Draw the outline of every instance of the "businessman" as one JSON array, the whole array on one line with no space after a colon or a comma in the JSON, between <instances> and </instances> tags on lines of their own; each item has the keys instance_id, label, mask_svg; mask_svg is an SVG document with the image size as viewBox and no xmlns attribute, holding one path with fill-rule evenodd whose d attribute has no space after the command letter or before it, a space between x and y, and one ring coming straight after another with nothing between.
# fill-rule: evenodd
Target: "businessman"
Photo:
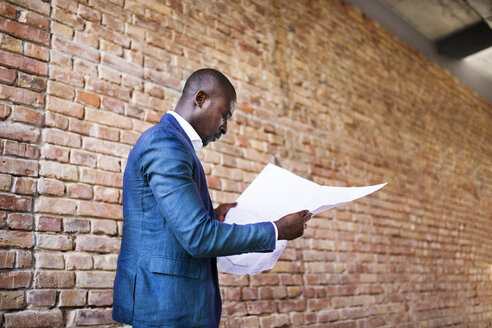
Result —
<instances>
[{"instance_id":1,"label":"businessman","mask_svg":"<svg viewBox=\"0 0 492 328\"><path fill-rule=\"evenodd\" d=\"M251 252L263 252L274 251L276 239L291 240L301 236L311 215L308 211L289 214L276 221L244 225L228 224L222 222L226 213L235 204L223 204L213 210L203 169L196 155L201 148L218 139L227 132L227 122L235 110L236 93L230 81L219 71L211 69L202 69L195 72L187 79L180 99L174 111L166 113L158 124L143 133L131 151L125 169L123 187L123 208L124 216L122 242L114 285L113 320L139 327L219 327L221 311L221 302L215 257Z\"/></svg>"}]
</instances>

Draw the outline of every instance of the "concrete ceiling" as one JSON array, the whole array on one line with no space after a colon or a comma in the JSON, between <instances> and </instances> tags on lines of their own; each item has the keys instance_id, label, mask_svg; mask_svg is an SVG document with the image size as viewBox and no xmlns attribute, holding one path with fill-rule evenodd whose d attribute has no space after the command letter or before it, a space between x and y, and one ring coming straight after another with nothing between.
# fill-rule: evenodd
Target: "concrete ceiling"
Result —
<instances>
[{"instance_id":1,"label":"concrete ceiling","mask_svg":"<svg viewBox=\"0 0 492 328\"><path fill-rule=\"evenodd\" d=\"M441 65L483 97L492 103L492 0L345 0L358 8L369 17L386 28L396 36L424 55Z\"/></svg>"},{"instance_id":2,"label":"concrete ceiling","mask_svg":"<svg viewBox=\"0 0 492 328\"><path fill-rule=\"evenodd\" d=\"M441 41L452 36L461 31L465 31L471 27L481 23L489 32L492 36L492 0L381 0L381 2L389 7L398 15L422 34L430 41L437 44ZM492 47L485 44L483 49L472 49L468 51L467 56L462 58L467 62L488 78L492 80ZM453 39L451 42L450 47L458 47ZM471 32L473 34L464 37L469 40L476 33ZM473 53L468 55L469 52Z\"/></svg>"}]
</instances>

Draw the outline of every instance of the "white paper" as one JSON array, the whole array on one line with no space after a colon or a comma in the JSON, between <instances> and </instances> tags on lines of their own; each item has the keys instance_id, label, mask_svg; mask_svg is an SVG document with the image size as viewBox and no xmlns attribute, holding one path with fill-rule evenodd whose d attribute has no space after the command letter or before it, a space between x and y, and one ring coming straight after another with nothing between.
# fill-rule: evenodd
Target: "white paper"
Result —
<instances>
[{"instance_id":1,"label":"white paper","mask_svg":"<svg viewBox=\"0 0 492 328\"><path fill-rule=\"evenodd\" d=\"M329 209L365 196L383 187L386 183L372 186L360 187L340 187L322 186L298 176L286 170L269 163L239 197L237 207L230 209L225 218L226 223L244 224L269 221L275 221L287 214L307 209L315 215ZM287 240L278 240L274 251L269 253L249 253L217 258L218 267L220 271L239 275L250 274L255 274L272 268L287 244Z\"/></svg>"}]
</instances>

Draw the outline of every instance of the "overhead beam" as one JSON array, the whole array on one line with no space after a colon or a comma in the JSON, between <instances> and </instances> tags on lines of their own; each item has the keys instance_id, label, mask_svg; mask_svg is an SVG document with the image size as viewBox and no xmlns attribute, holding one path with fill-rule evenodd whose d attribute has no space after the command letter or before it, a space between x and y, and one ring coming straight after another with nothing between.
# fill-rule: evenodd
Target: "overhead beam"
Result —
<instances>
[{"instance_id":1,"label":"overhead beam","mask_svg":"<svg viewBox=\"0 0 492 328\"><path fill-rule=\"evenodd\" d=\"M492 80L488 78L468 62L438 54L435 44L430 41L405 20L399 16L389 7L380 0L347 0L348 2L357 7L369 17L385 27L399 38L421 53L452 72L455 76L475 90L480 95L492 103Z\"/></svg>"},{"instance_id":2,"label":"overhead beam","mask_svg":"<svg viewBox=\"0 0 492 328\"><path fill-rule=\"evenodd\" d=\"M436 44L438 53L450 57L460 59L492 46L492 30L485 21L480 21L480 22L437 41Z\"/></svg>"}]
</instances>

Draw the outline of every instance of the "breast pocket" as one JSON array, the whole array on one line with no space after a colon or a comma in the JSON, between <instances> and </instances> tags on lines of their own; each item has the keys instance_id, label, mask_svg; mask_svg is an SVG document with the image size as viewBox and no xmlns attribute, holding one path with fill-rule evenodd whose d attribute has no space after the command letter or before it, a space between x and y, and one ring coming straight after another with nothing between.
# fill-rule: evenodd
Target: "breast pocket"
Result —
<instances>
[{"instance_id":1,"label":"breast pocket","mask_svg":"<svg viewBox=\"0 0 492 328\"><path fill-rule=\"evenodd\" d=\"M164 274L169 275L195 279L199 279L201 270L201 267L199 262L192 261L184 259L179 259L159 256L155 256L151 258L149 270L154 273Z\"/></svg>"}]
</instances>

